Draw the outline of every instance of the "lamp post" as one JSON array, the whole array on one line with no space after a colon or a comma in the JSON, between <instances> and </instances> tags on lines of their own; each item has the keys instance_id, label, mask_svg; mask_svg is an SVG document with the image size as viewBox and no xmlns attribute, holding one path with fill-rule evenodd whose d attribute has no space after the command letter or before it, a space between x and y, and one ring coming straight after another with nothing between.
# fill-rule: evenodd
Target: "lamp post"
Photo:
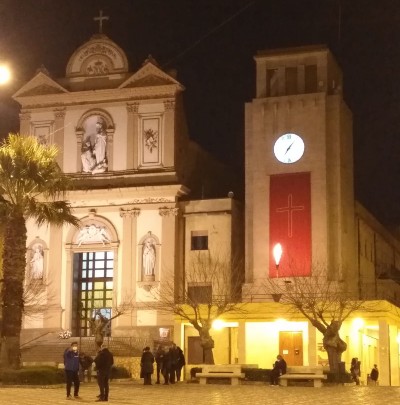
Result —
<instances>
[{"instance_id":1,"label":"lamp post","mask_svg":"<svg viewBox=\"0 0 400 405\"><path fill-rule=\"evenodd\" d=\"M282 247L280 243L278 243L274 245L273 250L273 256L275 261L276 271L276 278L280 277L279 276L279 268L280 260L282 256L283 251ZM275 302L279 302L282 296L282 294L278 293L274 293L276 294L272 294L272 297Z\"/></svg>"},{"instance_id":2,"label":"lamp post","mask_svg":"<svg viewBox=\"0 0 400 405\"><path fill-rule=\"evenodd\" d=\"M276 268L276 276L278 279L279 275L279 266L283 251L282 249L282 245L279 243L278 243L274 245L273 250L273 254L275 262Z\"/></svg>"}]
</instances>

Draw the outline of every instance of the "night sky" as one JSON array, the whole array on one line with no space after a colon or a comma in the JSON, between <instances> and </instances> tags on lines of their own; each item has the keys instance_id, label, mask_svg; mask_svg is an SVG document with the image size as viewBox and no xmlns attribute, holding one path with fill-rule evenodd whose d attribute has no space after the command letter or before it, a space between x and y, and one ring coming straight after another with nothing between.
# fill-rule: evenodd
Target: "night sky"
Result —
<instances>
[{"instance_id":1,"label":"night sky","mask_svg":"<svg viewBox=\"0 0 400 405\"><path fill-rule=\"evenodd\" d=\"M35 74L36 69L43 64L54 78L64 76L67 62L73 51L99 30L93 19L101 9L111 19L104 23L104 32L126 52L132 71L136 71L150 53L164 70L177 69L179 81L186 87L185 102L190 136L222 160L233 165L240 174L243 168L244 104L255 96L255 66L253 57L258 50L298 45L327 44L335 54L344 72L344 90L345 100L353 111L356 197L384 223L391 226L400 225L399 157L400 153L400 1L394 0L0 0L0 59L9 63L15 78L9 86L0 89L0 136L18 130L18 106L10 99L11 95Z\"/></svg>"}]
</instances>

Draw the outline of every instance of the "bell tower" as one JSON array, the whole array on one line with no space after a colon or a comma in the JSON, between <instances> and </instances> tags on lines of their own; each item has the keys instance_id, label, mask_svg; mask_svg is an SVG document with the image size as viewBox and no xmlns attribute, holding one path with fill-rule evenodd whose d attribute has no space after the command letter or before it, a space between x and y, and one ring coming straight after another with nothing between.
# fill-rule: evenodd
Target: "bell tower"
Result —
<instances>
[{"instance_id":1,"label":"bell tower","mask_svg":"<svg viewBox=\"0 0 400 405\"><path fill-rule=\"evenodd\" d=\"M350 279L355 280L355 262L353 168L352 115L342 97L342 73L333 56L324 45L259 52L255 57L256 65L256 98L245 105L245 155L246 221L246 255L247 259L246 282L252 284L265 277L311 276L317 270L322 271L331 279L337 280ZM281 243L283 252L278 273L271 250L277 243Z\"/></svg>"}]
</instances>

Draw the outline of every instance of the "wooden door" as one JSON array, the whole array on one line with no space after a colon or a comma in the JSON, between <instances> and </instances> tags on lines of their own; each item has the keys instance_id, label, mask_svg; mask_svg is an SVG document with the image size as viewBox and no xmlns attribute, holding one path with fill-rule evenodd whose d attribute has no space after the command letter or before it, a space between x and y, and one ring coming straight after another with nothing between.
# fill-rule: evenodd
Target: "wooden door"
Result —
<instances>
[{"instance_id":1,"label":"wooden door","mask_svg":"<svg viewBox=\"0 0 400 405\"><path fill-rule=\"evenodd\" d=\"M303 365L303 337L301 331L295 332L289 332L284 331L279 333L279 354L281 354L285 360L288 366L299 366Z\"/></svg>"},{"instance_id":2,"label":"wooden door","mask_svg":"<svg viewBox=\"0 0 400 405\"><path fill-rule=\"evenodd\" d=\"M187 364L202 364L203 362L203 349L201 346L201 342L200 337L194 336L189 336L188 339L188 353Z\"/></svg>"}]
</instances>

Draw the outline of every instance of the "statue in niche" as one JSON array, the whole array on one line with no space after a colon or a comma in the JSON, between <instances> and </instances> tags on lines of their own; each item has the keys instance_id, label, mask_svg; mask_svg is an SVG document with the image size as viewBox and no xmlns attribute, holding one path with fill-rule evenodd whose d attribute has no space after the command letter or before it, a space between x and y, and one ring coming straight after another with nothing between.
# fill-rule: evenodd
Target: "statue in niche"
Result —
<instances>
[{"instance_id":1,"label":"statue in niche","mask_svg":"<svg viewBox=\"0 0 400 405\"><path fill-rule=\"evenodd\" d=\"M145 241L143 245L143 249L142 264L144 277L146 281L154 280L155 271L156 253L156 244L154 238L148 237Z\"/></svg>"},{"instance_id":2,"label":"statue in niche","mask_svg":"<svg viewBox=\"0 0 400 405\"><path fill-rule=\"evenodd\" d=\"M95 134L88 134L82 146L81 153L82 168L83 172L90 172L93 174L98 173L105 172L108 166L107 161L106 151L107 145L107 135L105 129L104 121L98 116L95 125Z\"/></svg>"},{"instance_id":3,"label":"statue in niche","mask_svg":"<svg viewBox=\"0 0 400 405\"><path fill-rule=\"evenodd\" d=\"M33 253L30 262L30 275L32 279L41 279L43 278L44 266L44 254L43 247L41 244L37 243L37 244L33 245L32 250Z\"/></svg>"}]
</instances>

